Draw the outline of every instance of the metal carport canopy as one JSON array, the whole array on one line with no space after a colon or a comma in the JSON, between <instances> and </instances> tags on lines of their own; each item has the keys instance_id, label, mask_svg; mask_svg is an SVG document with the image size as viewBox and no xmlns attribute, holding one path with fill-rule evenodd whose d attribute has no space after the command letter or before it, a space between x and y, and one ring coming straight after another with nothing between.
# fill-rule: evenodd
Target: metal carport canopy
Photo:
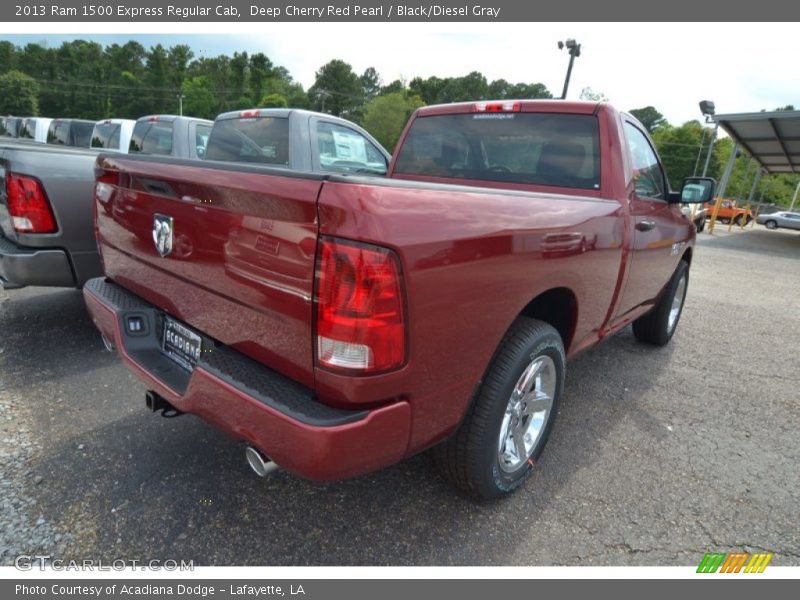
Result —
<instances>
[{"instance_id":1,"label":"metal carport canopy","mask_svg":"<svg viewBox=\"0 0 800 600\"><path fill-rule=\"evenodd\" d=\"M800 173L800 111L777 111L775 112L765 112L716 115L713 118L728 134L736 142L769 173Z\"/></svg>"}]
</instances>

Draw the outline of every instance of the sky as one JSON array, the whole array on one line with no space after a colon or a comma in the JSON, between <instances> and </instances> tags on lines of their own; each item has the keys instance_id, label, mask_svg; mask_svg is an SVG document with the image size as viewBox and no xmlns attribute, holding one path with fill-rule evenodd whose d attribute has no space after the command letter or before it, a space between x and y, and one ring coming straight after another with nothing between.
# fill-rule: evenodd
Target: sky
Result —
<instances>
[{"instance_id":1,"label":"sky","mask_svg":"<svg viewBox=\"0 0 800 600\"><path fill-rule=\"evenodd\" d=\"M347 61L359 73L373 65L386 83L398 78L462 76L476 69L490 80L502 78L512 82L542 82L556 95L560 95L569 58L566 51L557 49L557 41L574 37L582 46L582 54L575 62L568 97L576 100L585 86L603 94L617 107L624 110L653 105L674 125L700 118L699 100L714 100L719 114L760 111L792 104L800 108L800 63L797 59L797 24L613 23L300 23L146 24L108 23L104 24L14 24L14 35L10 35L9 24L0 24L0 38L22 45L31 41L56 46L67 39L91 39L105 45L135 39L144 45L187 43L197 56L212 56L240 51L263 52L276 64L284 66L306 88L313 84L316 69L334 57Z\"/></svg>"}]
</instances>

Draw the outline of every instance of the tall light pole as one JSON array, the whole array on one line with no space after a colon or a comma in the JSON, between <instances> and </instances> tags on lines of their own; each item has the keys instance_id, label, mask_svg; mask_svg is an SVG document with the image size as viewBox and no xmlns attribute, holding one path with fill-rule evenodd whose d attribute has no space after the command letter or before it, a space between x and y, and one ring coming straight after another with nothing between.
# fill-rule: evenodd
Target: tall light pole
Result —
<instances>
[{"instance_id":1,"label":"tall light pole","mask_svg":"<svg viewBox=\"0 0 800 600\"><path fill-rule=\"evenodd\" d=\"M697 171L705 142L705 137L707 132L707 128L703 127L700 146L693 171L693 176L697 176Z\"/></svg>"},{"instance_id":2,"label":"tall light pole","mask_svg":"<svg viewBox=\"0 0 800 600\"><path fill-rule=\"evenodd\" d=\"M701 113L705 118L705 122L708 123L712 120L715 114L715 105L713 101L705 100L699 103ZM719 124L715 120L715 127L709 142L708 152L702 174L702 177L706 177L710 162L717 134Z\"/></svg>"},{"instance_id":3,"label":"tall light pole","mask_svg":"<svg viewBox=\"0 0 800 600\"><path fill-rule=\"evenodd\" d=\"M183 107L182 107L185 96L183 93L179 93L177 97L178 97L179 103L179 115L183 117Z\"/></svg>"},{"instance_id":4,"label":"tall light pole","mask_svg":"<svg viewBox=\"0 0 800 600\"><path fill-rule=\"evenodd\" d=\"M318 97L321 98L321 108L320 112L324 113L325 111L325 106L326 98L330 96L330 94L327 90L320 89L318 92Z\"/></svg>"},{"instance_id":5,"label":"tall light pole","mask_svg":"<svg viewBox=\"0 0 800 600\"><path fill-rule=\"evenodd\" d=\"M559 49L567 48L570 55L570 58L567 71L561 98L562 100L566 98L574 61L576 57L580 56L581 50L581 45L577 43L574 39L567 39L565 42L559 41L558 44Z\"/></svg>"}]
</instances>

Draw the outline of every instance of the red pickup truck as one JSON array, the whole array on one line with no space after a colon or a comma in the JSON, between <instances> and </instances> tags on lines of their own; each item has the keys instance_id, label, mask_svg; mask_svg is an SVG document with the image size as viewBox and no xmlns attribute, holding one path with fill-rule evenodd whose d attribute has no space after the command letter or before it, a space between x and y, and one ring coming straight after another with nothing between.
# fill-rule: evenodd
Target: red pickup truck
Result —
<instances>
[{"instance_id":1,"label":"red pickup truck","mask_svg":"<svg viewBox=\"0 0 800 600\"><path fill-rule=\"evenodd\" d=\"M334 480L376 470L431 447L444 475L464 490L478 497L499 497L517 488L527 478L548 437L564 389L565 360L631 323L637 339L665 345L675 330L685 298L695 232L680 210L681 201L705 202L713 196L714 180L692 178L692 194L672 193L652 143L638 121L606 104L553 101L501 101L423 107L410 118L385 177L308 173L260 165L116 155L98 157L95 196L96 231L106 276L87 282L84 292L89 311L107 343L148 386L147 406L166 415L192 412L244 442L249 463L260 475L280 467L313 480ZM196 228L195 235L215 241L203 255L181 260L172 253L174 236L187 221ZM133 203L152 216L147 225L114 219L114 204ZM280 123L264 123L263 131L281 131Z\"/></svg>"}]
</instances>

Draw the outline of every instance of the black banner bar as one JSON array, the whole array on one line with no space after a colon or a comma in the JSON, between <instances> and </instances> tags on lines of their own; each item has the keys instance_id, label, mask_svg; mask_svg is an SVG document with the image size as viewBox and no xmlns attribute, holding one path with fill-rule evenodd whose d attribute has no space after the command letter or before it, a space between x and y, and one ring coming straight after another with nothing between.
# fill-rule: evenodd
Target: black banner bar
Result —
<instances>
[{"instance_id":1,"label":"black banner bar","mask_svg":"<svg viewBox=\"0 0 800 600\"><path fill-rule=\"evenodd\" d=\"M344 600L365 599L398 600L440 598L476 599L545 597L552 594L594 598L612 594L616 597L645 598L650 600L682 598L700 590L730 599L749 598L756 594L772 597L789 597L789 589L795 582L791 580L763 579L708 575L686 580L508 580L379 580L199 580L195 579L173 580L85 580L69 579L57 580L41 579L22 581L0 581L0 598L19 600L82 600L92 598L107 600L127 600L143 598L150 600L243 600L284 598L290 600Z\"/></svg>"}]
</instances>

